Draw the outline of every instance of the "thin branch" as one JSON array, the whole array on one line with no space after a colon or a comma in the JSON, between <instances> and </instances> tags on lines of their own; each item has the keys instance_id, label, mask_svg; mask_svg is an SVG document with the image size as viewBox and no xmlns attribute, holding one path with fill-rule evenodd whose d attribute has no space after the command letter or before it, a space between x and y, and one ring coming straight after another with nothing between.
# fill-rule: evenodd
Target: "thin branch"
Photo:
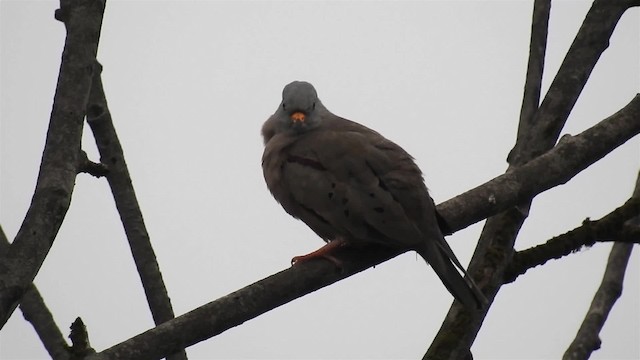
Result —
<instances>
[{"instance_id":1,"label":"thin branch","mask_svg":"<svg viewBox=\"0 0 640 360\"><path fill-rule=\"evenodd\" d=\"M24 318L32 325L45 348L53 360L70 360L67 350L68 346L62 334L35 285L31 284L23 297L19 306ZM0 255L6 252L10 245L1 226L0 227Z\"/></svg>"},{"instance_id":2,"label":"thin branch","mask_svg":"<svg viewBox=\"0 0 640 360\"><path fill-rule=\"evenodd\" d=\"M39 174L31 204L17 235L6 254L0 258L0 328L2 328L33 281L49 251L69 207L77 170L77 160L80 149L84 115L91 82L91 77L96 55L105 2L92 0L73 1L63 0L56 16L64 21L67 33L58 82Z\"/></svg>"},{"instance_id":3,"label":"thin branch","mask_svg":"<svg viewBox=\"0 0 640 360\"><path fill-rule=\"evenodd\" d=\"M563 360L569 360L588 359L592 352L600 348L599 332L603 327L608 315L616 301L621 296L626 267L633 248L633 244L623 243L615 243L612 248L602 282L594 298L582 324L575 338L563 356Z\"/></svg>"},{"instance_id":4,"label":"thin branch","mask_svg":"<svg viewBox=\"0 0 640 360\"><path fill-rule=\"evenodd\" d=\"M372 246L365 251L345 248L336 255L343 265L342 272L336 272L333 263L320 260L307 262L280 272L160 325L97 354L89 359L158 359L174 351L207 339L288 302L394 257L400 253ZM525 165L486 183L438 206L440 213L447 214L453 230L458 230L470 225L479 218L490 216L554 186L565 182L640 131L640 122L636 116L640 107L640 94L627 107L577 136L568 138L551 151ZM575 156L565 156L568 152Z\"/></svg>"},{"instance_id":5,"label":"thin branch","mask_svg":"<svg viewBox=\"0 0 640 360\"><path fill-rule=\"evenodd\" d=\"M540 107L531 122L528 133L520 133L514 147L507 158L510 165L508 172L546 152L553 146L588 78L599 58L609 44L609 39L623 13L630 7L636 5L637 1L621 1L595 0L573 42ZM470 263L468 272L481 287L488 300L492 302L502 285L503 273L510 261L517 236L527 216L533 196L522 199L517 206L487 220L476 249ZM490 306L483 311L471 313L454 302L431 346L423 358L428 359L447 359L467 356ZM541 174L530 174L535 178ZM447 219L446 214L440 214Z\"/></svg>"},{"instance_id":6,"label":"thin branch","mask_svg":"<svg viewBox=\"0 0 640 360\"><path fill-rule=\"evenodd\" d=\"M87 121L93 133L101 158L101 162L107 164L109 172L105 175L109 184L117 207L146 296L156 326L175 317L171 304L142 215L135 193L120 143L114 127L102 84L101 75L102 67L97 63L97 71L95 71L89 99ZM186 359L186 352L182 350L166 358L170 360L179 360Z\"/></svg>"},{"instance_id":7,"label":"thin branch","mask_svg":"<svg viewBox=\"0 0 640 360\"><path fill-rule=\"evenodd\" d=\"M634 245L630 243L615 243L612 248L601 284L595 295L583 322L574 339L563 356L564 360L588 359L592 352L600 348L601 343L599 334L612 308L622 292L624 277L629 259ZM622 234L626 241L640 239L640 215L625 222ZM640 201L640 173L638 175L632 200Z\"/></svg>"},{"instance_id":8,"label":"thin branch","mask_svg":"<svg viewBox=\"0 0 640 360\"><path fill-rule=\"evenodd\" d=\"M613 241L625 243L640 243L640 236L635 236L625 228L625 223L640 214L640 198L633 197L622 206L600 219L595 221L585 220L583 225L566 233L548 240L546 243L524 250L515 253L511 263L504 273L504 284L513 282L518 276L523 274L529 269L543 264L552 259L557 259L575 252L584 246L589 247L598 242L606 242Z\"/></svg>"},{"instance_id":9,"label":"thin branch","mask_svg":"<svg viewBox=\"0 0 640 360\"><path fill-rule=\"evenodd\" d=\"M528 63L519 123L518 134L517 138L519 139L530 133L535 125L533 121L535 115L539 107L540 97L541 90L547 41L549 16L551 7L551 0L535 0L533 8L533 13Z\"/></svg>"}]
</instances>

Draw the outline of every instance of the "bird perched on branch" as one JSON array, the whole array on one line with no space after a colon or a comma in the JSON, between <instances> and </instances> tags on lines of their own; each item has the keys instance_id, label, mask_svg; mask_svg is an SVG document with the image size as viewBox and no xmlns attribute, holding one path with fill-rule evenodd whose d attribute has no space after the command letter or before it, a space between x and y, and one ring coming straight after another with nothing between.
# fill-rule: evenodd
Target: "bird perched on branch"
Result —
<instances>
[{"instance_id":1,"label":"bird perched on branch","mask_svg":"<svg viewBox=\"0 0 640 360\"><path fill-rule=\"evenodd\" d=\"M370 243L376 243L404 250L414 250L429 263L451 294L468 308L479 308L487 300L468 276L445 240L437 221L434 203L424 183L422 174L410 155L399 146L370 128L332 114L318 98L315 88L309 82L295 81L284 87L281 103L276 111L262 126L265 147L262 162L264 176L268 187L275 198L290 215L303 221L318 235L327 242L325 246L309 254L292 259L293 264L319 257L340 263L332 254L337 247Z\"/></svg>"}]
</instances>

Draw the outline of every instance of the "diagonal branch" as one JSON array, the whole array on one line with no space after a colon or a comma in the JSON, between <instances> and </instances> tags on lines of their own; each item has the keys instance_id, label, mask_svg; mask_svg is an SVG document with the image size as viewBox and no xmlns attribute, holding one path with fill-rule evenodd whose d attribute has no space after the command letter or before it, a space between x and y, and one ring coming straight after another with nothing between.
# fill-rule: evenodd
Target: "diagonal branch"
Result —
<instances>
[{"instance_id":1,"label":"diagonal branch","mask_svg":"<svg viewBox=\"0 0 640 360\"><path fill-rule=\"evenodd\" d=\"M40 169L32 201L24 220L9 250L0 259L0 328L2 328L33 281L49 251L69 207L78 165L84 116L97 49L104 9L104 1L86 0L79 1L61 0L61 9L56 12L57 18L65 23L67 33L58 82Z\"/></svg>"},{"instance_id":2,"label":"diagonal branch","mask_svg":"<svg viewBox=\"0 0 640 360\"><path fill-rule=\"evenodd\" d=\"M536 0L534 4L530 43L529 56L522 104L521 109L517 139L521 139L531 132L531 128L535 127L534 117L539 107L541 89L542 85L543 73L548 31L548 26L551 4L551 0Z\"/></svg>"},{"instance_id":3,"label":"diagonal branch","mask_svg":"<svg viewBox=\"0 0 640 360\"><path fill-rule=\"evenodd\" d=\"M23 296L19 305L24 317L33 327L45 348L53 360L67 360L71 359L67 351L68 346L62 334L35 285L31 284ZM0 229L0 255L7 251L10 245L1 226Z\"/></svg>"},{"instance_id":4,"label":"diagonal branch","mask_svg":"<svg viewBox=\"0 0 640 360\"><path fill-rule=\"evenodd\" d=\"M601 285L597 291L585 318L575 338L563 356L563 360L584 359L588 359L593 351L599 349L601 342L599 338L599 333L603 326L613 306L622 293L623 282L627 264L633 248L633 244L623 243L615 243L612 248L608 261Z\"/></svg>"},{"instance_id":5,"label":"diagonal branch","mask_svg":"<svg viewBox=\"0 0 640 360\"><path fill-rule=\"evenodd\" d=\"M336 272L332 263L323 261L310 261L282 271L210 303L202 306L99 353L89 359L121 359L134 358L157 359L177 350L207 339L279 306L394 257L400 253L370 246L369 251L345 249L338 255L343 265L342 272ZM551 151L519 168L507 173L438 206L438 211L446 215L454 230L459 230L481 219L499 212L554 186L564 183L595 161L640 132L640 122L637 116L640 105L640 94L623 109L595 126L574 137L567 138Z\"/></svg>"},{"instance_id":6,"label":"diagonal branch","mask_svg":"<svg viewBox=\"0 0 640 360\"><path fill-rule=\"evenodd\" d=\"M171 304L142 215L134 190L121 145L115 130L105 96L101 78L101 65L97 63L90 94L87 115L87 121L93 133L101 158L101 162L107 165L109 170L106 177L112 191L116 206L125 230L133 256L155 324L157 325L174 318L174 314ZM186 359L186 353L182 350L173 355L168 357L168 360L175 360Z\"/></svg>"},{"instance_id":7,"label":"diagonal branch","mask_svg":"<svg viewBox=\"0 0 640 360\"><path fill-rule=\"evenodd\" d=\"M594 126L575 136L565 135L553 149L522 166L516 168L484 184L455 197L438 206L438 212L446 219L452 230L457 231L477 222L491 215L499 213L544 191L567 182L578 173L636 135L640 129L640 94L634 97L624 108Z\"/></svg>"},{"instance_id":8,"label":"diagonal branch","mask_svg":"<svg viewBox=\"0 0 640 360\"><path fill-rule=\"evenodd\" d=\"M612 248L601 284L595 295L583 322L575 338L563 355L563 359L568 360L588 359L592 352L600 348L600 342L599 334L612 308L622 292L624 276L633 247L632 243L615 243ZM637 241L640 236L640 216L636 216L625 223L622 235ZM632 200L640 200L640 174L638 175Z\"/></svg>"}]
</instances>

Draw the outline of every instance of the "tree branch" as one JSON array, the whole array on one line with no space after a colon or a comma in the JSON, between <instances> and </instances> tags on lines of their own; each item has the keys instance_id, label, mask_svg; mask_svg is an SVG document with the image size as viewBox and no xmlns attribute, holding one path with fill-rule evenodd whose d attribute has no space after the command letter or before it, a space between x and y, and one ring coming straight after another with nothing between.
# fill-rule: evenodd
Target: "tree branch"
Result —
<instances>
[{"instance_id":1,"label":"tree branch","mask_svg":"<svg viewBox=\"0 0 640 360\"><path fill-rule=\"evenodd\" d=\"M625 227L626 222L640 214L640 198L632 197L622 206L597 221L584 220L583 225L566 233L548 240L546 243L524 250L515 253L511 263L505 271L504 276L504 284L510 283L529 269L541 265L552 259L557 259L575 252L584 246L589 247L598 242L614 241L624 243L640 243L640 235L629 232Z\"/></svg>"},{"instance_id":2,"label":"tree branch","mask_svg":"<svg viewBox=\"0 0 640 360\"><path fill-rule=\"evenodd\" d=\"M0 259L0 328L2 328L33 281L49 251L69 207L77 169L77 160L80 150L83 121L97 49L104 8L104 1L88 0L76 1L62 0L60 10L56 12L56 16L64 21L67 33L58 82L40 169L32 202L15 239L6 253Z\"/></svg>"},{"instance_id":3,"label":"tree branch","mask_svg":"<svg viewBox=\"0 0 640 360\"><path fill-rule=\"evenodd\" d=\"M93 133L101 158L102 163L108 164L109 172L105 175L109 184L117 207L146 296L156 326L175 317L171 304L142 215L134 190L121 145L114 127L102 84L101 75L102 66L97 63L90 94L87 115L87 121ZM166 358L170 360L179 360L186 359L186 352L182 350Z\"/></svg>"},{"instance_id":4,"label":"tree branch","mask_svg":"<svg viewBox=\"0 0 640 360\"><path fill-rule=\"evenodd\" d=\"M342 272L336 272L333 263L320 260L303 263L280 272L187 313L90 357L90 359L125 359L129 358L156 359L177 350L207 339L281 305L394 257L400 253L370 245L366 250L343 248L340 253L335 254L343 264ZM637 117L640 101L640 95L634 98L625 108L579 135L565 139L553 150L519 168L507 173L438 206L438 211L446 215L454 230L459 230L481 219L499 212L556 185L566 182L573 176L636 134L640 132L640 122Z\"/></svg>"},{"instance_id":5,"label":"tree branch","mask_svg":"<svg viewBox=\"0 0 640 360\"><path fill-rule=\"evenodd\" d=\"M539 106L547 41L548 30L548 26L551 4L551 0L536 0L534 4L530 43L529 56L522 104L521 108L519 125L517 139L521 139L531 132L535 124L533 120Z\"/></svg>"},{"instance_id":6,"label":"tree branch","mask_svg":"<svg viewBox=\"0 0 640 360\"><path fill-rule=\"evenodd\" d=\"M608 261L605 273L601 284L595 295L587 314L575 338L563 356L564 360L588 359L592 352L600 348L601 342L599 338L599 333L604 325L609 313L616 301L621 295L626 267L633 248L633 244L623 243L615 243L612 248Z\"/></svg>"},{"instance_id":7,"label":"tree branch","mask_svg":"<svg viewBox=\"0 0 640 360\"><path fill-rule=\"evenodd\" d=\"M545 152L553 146L599 58L608 47L610 38L618 22L626 10L633 6L638 6L638 1L621 1L595 0L566 55L539 109L531 121L534 126L527 128L528 132L519 134L517 142L508 157L508 162L512 165L520 165Z\"/></svg>"},{"instance_id":8,"label":"tree branch","mask_svg":"<svg viewBox=\"0 0 640 360\"><path fill-rule=\"evenodd\" d=\"M601 344L599 333L616 301L621 296L625 272L633 247L632 243L615 243L612 248L601 284L595 295L583 322L574 339L563 356L564 360L588 359L593 351L599 349ZM622 237L637 242L640 237L640 215L625 222ZM632 200L640 201L640 174L638 175Z\"/></svg>"},{"instance_id":9,"label":"tree branch","mask_svg":"<svg viewBox=\"0 0 640 360\"><path fill-rule=\"evenodd\" d=\"M484 184L455 197L438 206L438 211L446 220L452 230L457 231L477 222L491 215L499 213L513 206L529 199L544 191L567 182L575 175L636 135L640 130L640 95L636 95L624 108L594 126L575 136L565 135L553 149L522 166L516 168Z\"/></svg>"},{"instance_id":10,"label":"tree branch","mask_svg":"<svg viewBox=\"0 0 640 360\"><path fill-rule=\"evenodd\" d=\"M623 13L638 1L626 1L612 2L605 0L595 0L571 46L542 103L531 122L532 126L519 126L528 129L528 133L520 133L516 143L507 158L510 165L508 172L547 151L553 146L589 76L603 51L608 47L610 37ZM504 270L510 262L516 238L527 216L533 196L522 199L518 206L487 220L479 241L467 271L481 287L487 299L492 302L502 284ZM425 355L424 359L438 359L461 358L469 355L471 346L480 328L490 306L472 314L454 302L431 346ZM534 178L539 175L531 174Z\"/></svg>"},{"instance_id":11,"label":"tree branch","mask_svg":"<svg viewBox=\"0 0 640 360\"><path fill-rule=\"evenodd\" d=\"M69 360L70 358L67 351L68 346L51 313L44 302L38 290L32 283L23 296L19 306L25 319L30 322L51 358L55 360ZM0 255L4 254L9 248L10 244L1 226L0 227Z\"/></svg>"}]
</instances>

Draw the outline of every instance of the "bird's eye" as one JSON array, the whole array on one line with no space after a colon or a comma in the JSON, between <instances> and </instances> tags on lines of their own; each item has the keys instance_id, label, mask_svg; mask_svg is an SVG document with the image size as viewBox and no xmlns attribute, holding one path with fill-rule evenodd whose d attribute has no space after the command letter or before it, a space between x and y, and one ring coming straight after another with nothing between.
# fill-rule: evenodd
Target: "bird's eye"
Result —
<instances>
[{"instance_id":1,"label":"bird's eye","mask_svg":"<svg viewBox=\"0 0 640 360\"><path fill-rule=\"evenodd\" d=\"M312 104L312 110L314 110L316 105L315 102Z\"/></svg>"},{"instance_id":2,"label":"bird's eye","mask_svg":"<svg viewBox=\"0 0 640 360\"><path fill-rule=\"evenodd\" d=\"M285 110L286 110L286 107L284 103L282 105L282 109Z\"/></svg>"}]
</instances>

